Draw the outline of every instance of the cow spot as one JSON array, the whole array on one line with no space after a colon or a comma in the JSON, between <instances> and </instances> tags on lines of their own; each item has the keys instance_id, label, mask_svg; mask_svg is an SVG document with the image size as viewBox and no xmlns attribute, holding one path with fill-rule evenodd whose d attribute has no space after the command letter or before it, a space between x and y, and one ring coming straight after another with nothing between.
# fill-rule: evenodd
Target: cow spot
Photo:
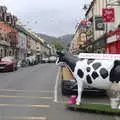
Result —
<instances>
[{"instance_id":1,"label":"cow spot","mask_svg":"<svg viewBox=\"0 0 120 120\"><path fill-rule=\"evenodd\" d=\"M93 79L95 79L99 76L97 72L94 71L92 74Z\"/></svg>"},{"instance_id":2,"label":"cow spot","mask_svg":"<svg viewBox=\"0 0 120 120\"><path fill-rule=\"evenodd\" d=\"M90 72L91 68L89 67L86 68L87 72Z\"/></svg>"},{"instance_id":3,"label":"cow spot","mask_svg":"<svg viewBox=\"0 0 120 120\"><path fill-rule=\"evenodd\" d=\"M101 65L101 63L97 62L98 63L95 63L91 66L95 69L93 70L97 70Z\"/></svg>"},{"instance_id":4,"label":"cow spot","mask_svg":"<svg viewBox=\"0 0 120 120\"><path fill-rule=\"evenodd\" d=\"M92 84L92 80L89 74L88 76L87 74L86 79L88 83L88 84Z\"/></svg>"},{"instance_id":5,"label":"cow spot","mask_svg":"<svg viewBox=\"0 0 120 120\"><path fill-rule=\"evenodd\" d=\"M80 68L77 73L80 78L83 78L84 74L82 70Z\"/></svg>"},{"instance_id":6,"label":"cow spot","mask_svg":"<svg viewBox=\"0 0 120 120\"><path fill-rule=\"evenodd\" d=\"M78 59L81 61L86 60L83 58Z\"/></svg>"},{"instance_id":7,"label":"cow spot","mask_svg":"<svg viewBox=\"0 0 120 120\"><path fill-rule=\"evenodd\" d=\"M102 77L104 79L108 77L108 72L105 68L101 68L100 70L100 74Z\"/></svg>"},{"instance_id":8,"label":"cow spot","mask_svg":"<svg viewBox=\"0 0 120 120\"><path fill-rule=\"evenodd\" d=\"M92 63L94 60L95 59L88 59L87 63L88 65Z\"/></svg>"}]
</instances>

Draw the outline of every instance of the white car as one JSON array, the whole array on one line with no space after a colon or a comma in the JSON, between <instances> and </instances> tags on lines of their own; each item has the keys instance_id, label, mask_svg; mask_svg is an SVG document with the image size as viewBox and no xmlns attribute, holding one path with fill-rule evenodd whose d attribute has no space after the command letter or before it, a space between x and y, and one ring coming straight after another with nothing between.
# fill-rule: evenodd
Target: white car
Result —
<instances>
[{"instance_id":1,"label":"white car","mask_svg":"<svg viewBox=\"0 0 120 120\"><path fill-rule=\"evenodd\" d=\"M26 61L27 61L29 65L34 65L36 60L36 57L34 56L28 56L30 57L26 57Z\"/></svg>"},{"instance_id":2,"label":"white car","mask_svg":"<svg viewBox=\"0 0 120 120\"><path fill-rule=\"evenodd\" d=\"M42 63L48 63L49 62L49 58L45 57L47 58L42 58Z\"/></svg>"},{"instance_id":3,"label":"white car","mask_svg":"<svg viewBox=\"0 0 120 120\"><path fill-rule=\"evenodd\" d=\"M50 56L49 59L50 64L51 63L55 63L57 59L55 56Z\"/></svg>"}]
</instances>

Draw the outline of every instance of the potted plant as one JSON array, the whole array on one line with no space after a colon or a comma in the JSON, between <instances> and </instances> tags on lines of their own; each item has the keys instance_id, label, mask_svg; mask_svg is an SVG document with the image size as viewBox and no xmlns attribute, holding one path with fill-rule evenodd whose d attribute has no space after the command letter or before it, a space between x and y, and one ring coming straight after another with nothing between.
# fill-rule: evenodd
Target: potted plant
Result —
<instances>
[{"instance_id":1,"label":"potted plant","mask_svg":"<svg viewBox=\"0 0 120 120\"><path fill-rule=\"evenodd\" d=\"M116 84L118 83L113 83L115 84L111 85L107 92L108 97L109 95L110 100L110 104L112 109L118 109L120 104L120 85Z\"/></svg>"}]
</instances>

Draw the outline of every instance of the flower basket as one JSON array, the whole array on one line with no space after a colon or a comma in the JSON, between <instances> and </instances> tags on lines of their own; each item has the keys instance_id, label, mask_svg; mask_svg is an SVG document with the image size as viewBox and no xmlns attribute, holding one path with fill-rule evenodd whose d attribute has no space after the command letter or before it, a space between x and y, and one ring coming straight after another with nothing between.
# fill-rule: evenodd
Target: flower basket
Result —
<instances>
[{"instance_id":1,"label":"flower basket","mask_svg":"<svg viewBox=\"0 0 120 120\"><path fill-rule=\"evenodd\" d=\"M119 105L119 98L111 98L110 101L110 105L112 109L118 109Z\"/></svg>"}]
</instances>

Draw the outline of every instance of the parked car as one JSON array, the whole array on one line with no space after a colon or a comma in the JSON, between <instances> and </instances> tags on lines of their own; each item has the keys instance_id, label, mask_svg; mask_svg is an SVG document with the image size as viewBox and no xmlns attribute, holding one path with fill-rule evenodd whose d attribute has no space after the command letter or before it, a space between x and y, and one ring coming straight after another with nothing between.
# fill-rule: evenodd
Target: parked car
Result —
<instances>
[{"instance_id":1,"label":"parked car","mask_svg":"<svg viewBox=\"0 0 120 120\"><path fill-rule=\"evenodd\" d=\"M33 65L38 64L38 60L36 56L34 55L32 56L26 57L26 61L29 65Z\"/></svg>"},{"instance_id":2,"label":"parked car","mask_svg":"<svg viewBox=\"0 0 120 120\"><path fill-rule=\"evenodd\" d=\"M17 70L17 61L14 57L10 56L6 56L8 57L4 57L0 58L0 71L12 71Z\"/></svg>"},{"instance_id":3,"label":"parked car","mask_svg":"<svg viewBox=\"0 0 120 120\"><path fill-rule=\"evenodd\" d=\"M61 74L62 72L61 78L62 76L61 88L62 94L65 94L63 95L68 94L74 94L72 93L77 94L78 90L77 82L73 76L72 75L68 67L64 66L62 68ZM93 88L93 87L86 86L83 90L83 94L86 95L90 94L90 95L94 94L99 95L105 95L106 93L106 91L102 89Z\"/></svg>"},{"instance_id":4,"label":"parked car","mask_svg":"<svg viewBox=\"0 0 120 120\"><path fill-rule=\"evenodd\" d=\"M56 61L56 57L54 56L50 56L49 59L49 63L55 63Z\"/></svg>"},{"instance_id":5,"label":"parked car","mask_svg":"<svg viewBox=\"0 0 120 120\"><path fill-rule=\"evenodd\" d=\"M49 58L47 57L43 57L45 58L42 58L41 62L44 63L48 63L49 62Z\"/></svg>"}]
</instances>

